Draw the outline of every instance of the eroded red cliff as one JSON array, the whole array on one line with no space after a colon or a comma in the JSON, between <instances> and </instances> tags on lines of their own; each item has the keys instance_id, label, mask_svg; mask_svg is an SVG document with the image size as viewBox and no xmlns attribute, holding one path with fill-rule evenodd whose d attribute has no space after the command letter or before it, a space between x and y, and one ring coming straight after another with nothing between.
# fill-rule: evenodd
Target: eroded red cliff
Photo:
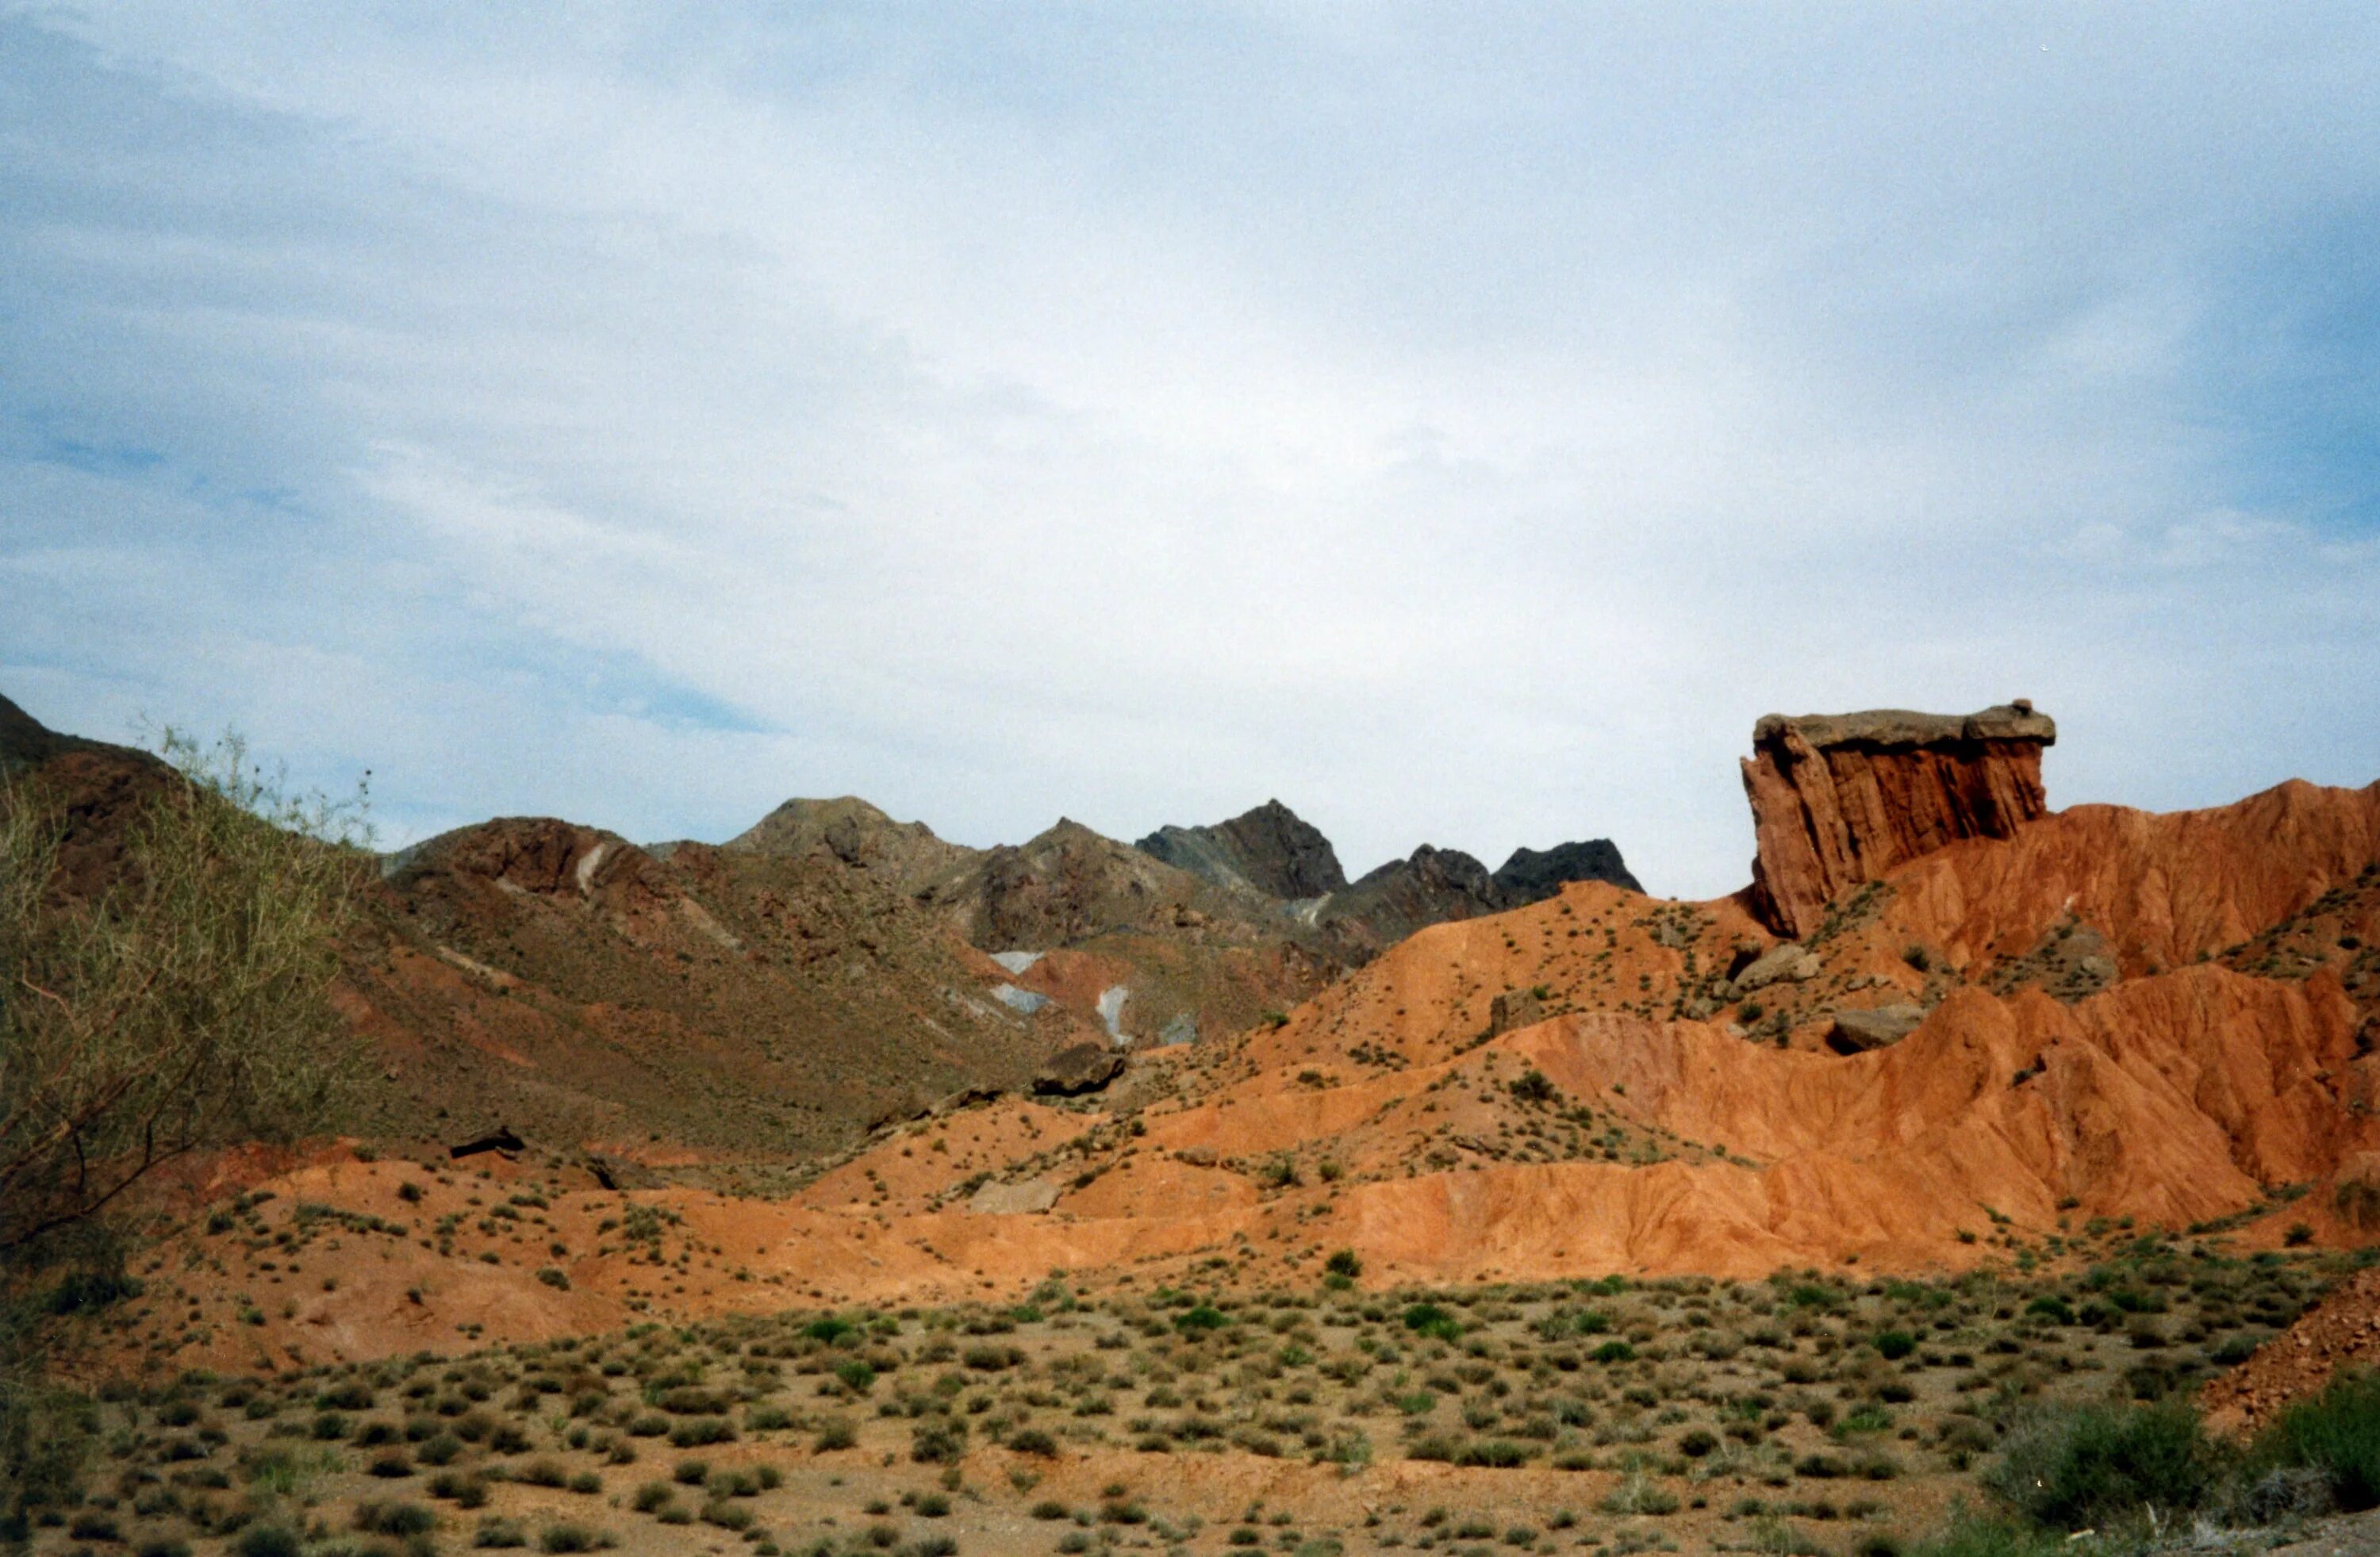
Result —
<instances>
[{"instance_id":1,"label":"eroded red cliff","mask_svg":"<svg viewBox=\"0 0 2380 1557\"><path fill-rule=\"evenodd\" d=\"M2006 838L2046 810L2041 770L2041 750L2056 741L2055 723L2022 699L1962 717L1882 710L1835 716L1766 716L1755 724L1753 756L1741 765L1755 818L1757 848L1748 904L1778 934L1802 938L1819 928L1828 901L1910 861L1966 838Z\"/></svg>"}]
</instances>

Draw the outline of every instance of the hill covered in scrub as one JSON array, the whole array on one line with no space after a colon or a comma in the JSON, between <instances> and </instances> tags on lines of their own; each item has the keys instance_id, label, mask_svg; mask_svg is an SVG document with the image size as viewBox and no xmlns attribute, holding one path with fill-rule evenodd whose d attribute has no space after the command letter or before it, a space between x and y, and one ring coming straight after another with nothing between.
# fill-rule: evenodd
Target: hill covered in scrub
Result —
<instances>
[{"instance_id":1,"label":"hill covered in scrub","mask_svg":"<svg viewBox=\"0 0 2380 1557\"><path fill-rule=\"evenodd\" d=\"M1491 897L1383 899L1362 885L1328 918L1236 878L1212 879L1065 820L1021 846L972 850L851 798L789 802L722 846L684 840L649 847L562 818L495 818L389 854L365 898L366 931L350 945L338 998L372 1051L358 1127L390 1137L462 1140L507 1125L528 1138L704 1178L722 1160L771 1170L808 1167L850 1148L884 1121L918 1116L953 1095L1028 1089L1047 1060L1071 1045L1172 1043L1239 1031L1307 998L1414 924L1492 908ZM66 860L85 891L102 890L131 798L166 771L148 754L56 733L0 699L0 765L67 789L76 833ZM1277 803L1206 835L1290 839L1337 871L1329 842Z\"/></svg>"},{"instance_id":2,"label":"hill covered in scrub","mask_svg":"<svg viewBox=\"0 0 2380 1557\"><path fill-rule=\"evenodd\" d=\"M650 984L589 986L584 1007L686 1012L757 1046L720 1070L701 1110L792 1132L804 1116L792 1096L740 1079L795 1075L795 1060L760 1050L765 1023L727 1017L724 968L761 966L820 1000L908 990L905 1020L942 1028L950 1076L974 1064L983 1084L954 1106L905 1121L896 1111L798 1192L763 1207L669 1189L673 1210L735 1248L756 1280L840 1301L907 1302L1026 1288L1052 1271L1224 1272L1256 1285L1307 1279L1329 1250L1346 1248L1381 1282L1540 1281L1624 1273L1757 1276L1783 1267L1917 1272L2063 1260L2086 1248L2085 1228L2120 1224L2216 1231L2240 1248L2363 1242L2380 1201L2372 1034L2380 1007L2380 791L2288 784L2225 808L2165 815L2087 805L1949 841L1842 888L1801 939L1778 936L1751 892L1702 903L1658 901L1602 882L1573 882L1536 904L1422 928L1275 1019L1137 1054L1104 1092L1045 1102L1013 1082L1039 1045L1068 1038L1071 1005L1128 967L1101 951L1053 951L972 971L1065 991L1023 1024L1003 1003L967 1008L967 950L935 929L932 899L865 894L817 858L817 879L747 875L735 851L681 846L664 861L577 832L531 850L508 832L446 842L392 870L412 961L363 993L504 981L507 957L594 979L596 935L650 949ZM534 991L461 1002L486 1045L572 1042ZM1003 899L1053 916L1082 911L1058 869ZM601 1291L627 1273L601 1261L568 1268L574 1292ZM698 1053L683 1033L647 1020L656 1053ZM837 926L804 961L795 923Z\"/></svg>"},{"instance_id":3,"label":"hill covered in scrub","mask_svg":"<svg viewBox=\"0 0 2380 1557\"><path fill-rule=\"evenodd\" d=\"M1686 903L1583 878L1500 909L1496 876L1427 849L1406 864L1482 907L1432 923L1419 888L1343 882L1282 915L1270 887L1325 884L1336 861L1286 809L1133 848L1067 822L1020 848L966 851L850 801L783 810L735 844L646 848L564 821L504 819L382 860L339 991L378 1068L361 1137L194 1159L154 1190L133 1276L65 1329L79 1368L151 1379L157 1422L207 1423L216 1378L237 1381L214 1440L263 1465L275 1419L306 1404L326 1454L321 1496L369 1525L421 1454L443 1456L431 1496L480 1500L499 1521L564 1520L657 1440L684 1461L614 1511L659 1551L698 1518L820 1536L901 1505L988 1551L1034 1551L1041 1522L1288 1532L1380 1550L1508 1524L1621 1548L1807 1548L1809 1528L1923 1529L1985 1486L2063 1531L2086 1519L2006 1468L2108 1402L2204 1400L2216 1423L2259 1427L2373 1349L2371 1282L2339 1285L2380 1240L2380 791L2288 783L2227 806L2178 814L1978 803L2017 767L1986 714L1763 720L1811 753L1752 775L1767 860L1742 893ZM1206 1005L1227 976L1249 1002L1310 980L1311 993L1232 1030L1118 1051L1116 989ZM2338 1479L2235 1476L2208 1450L2177 1496L2241 1523L2316 1512ZM104 844L114 787L163 781L157 766L84 749L29 767L81 785L81 839ZM1331 903L1411 932L1334 965ZM573 1413L507 1430L492 1407L558 1394ZM393 1389L428 1403L419 1431L362 1420ZM524 1134L457 1161L443 1143L502 1121ZM148 1501L144 1519L220 1533L216 1515ZM2198 1433L2170 1404L2124 1424ZM1832 798L1783 805L1776 783Z\"/></svg>"}]
</instances>

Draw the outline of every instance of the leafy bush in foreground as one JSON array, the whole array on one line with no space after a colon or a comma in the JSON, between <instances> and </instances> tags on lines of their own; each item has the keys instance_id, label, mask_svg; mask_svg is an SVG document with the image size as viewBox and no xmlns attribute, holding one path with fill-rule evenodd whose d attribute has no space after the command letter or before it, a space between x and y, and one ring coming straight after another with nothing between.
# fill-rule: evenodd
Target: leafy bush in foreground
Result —
<instances>
[{"instance_id":1,"label":"leafy bush in foreground","mask_svg":"<svg viewBox=\"0 0 2380 1557\"><path fill-rule=\"evenodd\" d=\"M2042 1411L2019 1426L2009 1439L2000 1460L1985 1476L1985 1484L2010 1505L2042 1525L2070 1530L2103 1525L2146 1506L2168 1512L2193 1509L2204 1503L2223 1474L2222 1459L2193 1410L2176 1404L2151 1406L2086 1406Z\"/></svg>"},{"instance_id":2,"label":"leafy bush in foreground","mask_svg":"<svg viewBox=\"0 0 2380 1557\"><path fill-rule=\"evenodd\" d=\"M2250 1475L2299 1467L2319 1470L2328 1479L2334 1498L2340 1508L2353 1512L2380 1505L2380 1374L2357 1372L2337 1376L2318 1395L2287 1407L2257 1441L2249 1454Z\"/></svg>"},{"instance_id":3,"label":"leafy bush in foreground","mask_svg":"<svg viewBox=\"0 0 2380 1557\"><path fill-rule=\"evenodd\" d=\"M1940 1532L1912 1549L1911 1557L2046 1557L2067 1551L2067 1539L2005 1516L1979 1516L1963 1508L1955 1510L1948 1526Z\"/></svg>"}]
</instances>

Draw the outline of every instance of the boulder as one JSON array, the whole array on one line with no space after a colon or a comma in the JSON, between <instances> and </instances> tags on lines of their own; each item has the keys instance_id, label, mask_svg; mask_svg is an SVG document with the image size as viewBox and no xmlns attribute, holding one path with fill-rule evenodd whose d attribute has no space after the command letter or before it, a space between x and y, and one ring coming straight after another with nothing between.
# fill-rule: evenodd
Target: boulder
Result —
<instances>
[{"instance_id":1,"label":"boulder","mask_svg":"<svg viewBox=\"0 0 2380 1557\"><path fill-rule=\"evenodd\" d=\"M1923 1022L1925 1009L1915 1005L1899 1004L1869 1008L1836 1011L1827 1042L1836 1052L1847 1055L1861 1053L1895 1044Z\"/></svg>"},{"instance_id":2,"label":"boulder","mask_svg":"<svg viewBox=\"0 0 2380 1557\"><path fill-rule=\"evenodd\" d=\"M1767 716L1755 725L1753 756L1742 762L1742 778L1754 814L1757 846L1747 905L1778 934L1803 938L1821 926L1828 902L1910 860L1967 838L2006 838L2047 810L2040 772L2042 751L2056 741L2055 722L2021 699L1972 715L1949 717L1888 709L1844 715Z\"/></svg>"},{"instance_id":3,"label":"boulder","mask_svg":"<svg viewBox=\"0 0 2380 1557\"><path fill-rule=\"evenodd\" d=\"M1545 1002L1535 991L1511 990L1496 996L1490 1003L1489 1036L1535 1024L1546 1019Z\"/></svg>"},{"instance_id":4,"label":"boulder","mask_svg":"<svg viewBox=\"0 0 2380 1557\"><path fill-rule=\"evenodd\" d=\"M1047 1179L1037 1178L1014 1183L989 1182L978 1188L966 1202L966 1209L971 1214L985 1215L1035 1214L1049 1212L1058 1198L1058 1188Z\"/></svg>"},{"instance_id":5,"label":"boulder","mask_svg":"<svg viewBox=\"0 0 2380 1557\"><path fill-rule=\"evenodd\" d=\"M1093 1041L1070 1045L1051 1056L1034 1076L1031 1085L1034 1094L1073 1096L1102 1089L1123 1072L1126 1064L1125 1056L1111 1047Z\"/></svg>"},{"instance_id":6,"label":"boulder","mask_svg":"<svg viewBox=\"0 0 2380 1557\"><path fill-rule=\"evenodd\" d=\"M526 1142L507 1126L500 1125L494 1132L449 1147L451 1159L461 1159L492 1152L512 1156L526 1150Z\"/></svg>"},{"instance_id":7,"label":"boulder","mask_svg":"<svg viewBox=\"0 0 2380 1557\"><path fill-rule=\"evenodd\" d=\"M612 1153L589 1153L586 1160L586 1166L600 1187L613 1191L661 1188L665 1181L661 1175L640 1164Z\"/></svg>"},{"instance_id":8,"label":"boulder","mask_svg":"<svg viewBox=\"0 0 2380 1557\"><path fill-rule=\"evenodd\" d=\"M1822 960L1797 942L1788 941L1780 943L1755 959L1733 977L1732 985L1738 997L1781 981L1805 982L1817 976L1823 970Z\"/></svg>"}]
</instances>

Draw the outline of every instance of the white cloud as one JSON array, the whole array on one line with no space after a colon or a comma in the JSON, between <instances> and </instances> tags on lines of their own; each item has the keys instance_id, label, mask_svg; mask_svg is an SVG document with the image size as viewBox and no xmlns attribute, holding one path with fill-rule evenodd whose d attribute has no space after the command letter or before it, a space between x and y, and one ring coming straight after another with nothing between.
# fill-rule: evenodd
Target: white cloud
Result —
<instances>
[{"instance_id":1,"label":"white cloud","mask_svg":"<svg viewBox=\"0 0 2380 1557\"><path fill-rule=\"evenodd\" d=\"M1657 888L1713 893L1741 883L1750 841L1731 759L1764 710L2036 698L2064 720L2056 793L2163 804L2219 800L2296 769L2339 780L2378 771L2369 468L2236 395L2239 339L2287 360L2298 303L2257 257L2277 234L2370 216L2375 159L2358 55L2246 18L2144 31L2059 13L1919 28L1903 13L1683 24L1652 12L957 11L778 18L722 7L389 16L317 5L218 10L140 6L19 14L6 26L0 277L0 589L40 597L0 625L0 674L46 718L99 733L130 703L194 722L233 718L313 772L369 762L400 832L503 810L555 810L642 835L728 833L787 793L858 791L973 842L1025 836L1062 811L1124 836L1281 796L1330 831L1355 869L1427 839L1484 853L1608 831ZM2169 718L2229 742L2173 756ZM2351 673L2312 688L2290 667L2313 658Z\"/></svg>"}]
</instances>

